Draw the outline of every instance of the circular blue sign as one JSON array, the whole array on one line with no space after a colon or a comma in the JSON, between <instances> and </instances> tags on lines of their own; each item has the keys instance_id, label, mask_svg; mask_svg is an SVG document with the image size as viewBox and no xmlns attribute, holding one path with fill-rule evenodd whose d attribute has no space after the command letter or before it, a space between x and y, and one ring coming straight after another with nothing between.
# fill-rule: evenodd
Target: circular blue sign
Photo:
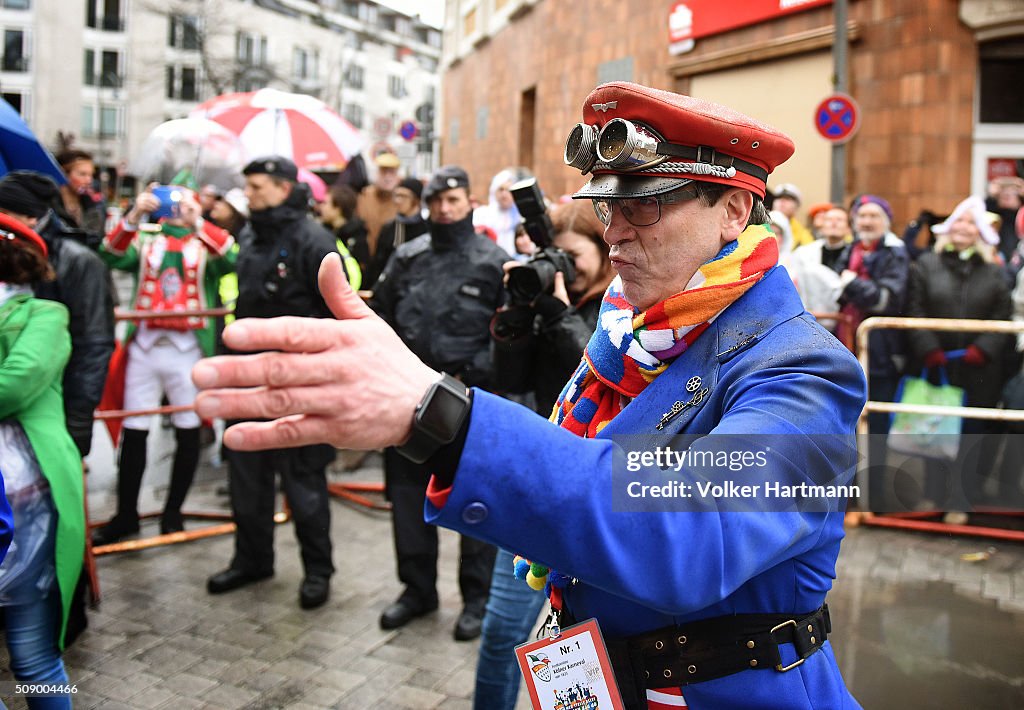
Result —
<instances>
[{"instance_id":1,"label":"circular blue sign","mask_svg":"<svg viewBox=\"0 0 1024 710\"><path fill-rule=\"evenodd\" d=\"M819 104L815 111L815 125L820 135L830 141L837 143L845 142L851 138L859 126L859 109L855 101L850 96L843 94L835 94L828 97Z\"/></svg>"},{"instance_id":2,"label":"circular blue sign","mask_svg":"<svg viewBox=\"0 0 1024 710\"><path fill-rule=\"evenodd\" d=\"M404 121L401 125L399 131L401 137L407 141L413 140L418 134L418 129L414 121Z\"/></svg>"}]
</instances>

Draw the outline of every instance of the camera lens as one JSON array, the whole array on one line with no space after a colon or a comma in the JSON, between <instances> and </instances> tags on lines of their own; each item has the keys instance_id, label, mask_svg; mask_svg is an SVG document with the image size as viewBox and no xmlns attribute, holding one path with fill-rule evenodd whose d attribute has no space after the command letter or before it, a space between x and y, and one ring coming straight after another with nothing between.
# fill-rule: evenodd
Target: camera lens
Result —
<instances>
[{"instance_id":1,"label":"camera lens","mask_svg":"<svg viewBox=\"0 0 1024 710\"><path fill-rule=\"evenodd\" d=\"M507 287L513 303L525 305L531 303L541 294L549 291L553 288L556 266L546 259L540 258L510 271Z\"/></svg>"}]
</instances>

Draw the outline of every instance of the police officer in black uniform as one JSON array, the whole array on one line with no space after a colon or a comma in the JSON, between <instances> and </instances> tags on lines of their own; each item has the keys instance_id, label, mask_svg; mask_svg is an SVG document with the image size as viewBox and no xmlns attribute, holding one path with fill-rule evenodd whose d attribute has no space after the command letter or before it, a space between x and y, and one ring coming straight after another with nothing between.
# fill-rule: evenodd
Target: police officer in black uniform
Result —
<instances>
[{"instance_id":1,"label":"police officer in black uniform","mask_svg":"<svg viewBox=\"0 0 1024 710\"><path fill-rule=\"evenodd\" d=\"M312 445L299 448L255 453L228 450L232 510L237 527L234 556L228 568L208 578L208 592L218 595L274 575L274 548L275 474L280 474L295 525L305 573L299 592L301 608L315 608L328 600L330 578L333 573L329 502L325 470L336 454L330 445ZM251 219L239 237L237 318L267 318L290 315L328 318L332 316L317 287L318 266L326 255L337 250L332 235L308 214L309 194L307 186L297 181L297 166L286 158L275 156L255 160L244 168Z\"/></svg>"},{"instance_id":2,"label":"police officer in black uniform","mask_svg":"<svg viewBox=\"0 0 1024 710\"><path fill-rule=\"evenodd\" d=\"M399 246L375 286L371 307L394 328L405 344L425 362L460 379L466 386L489 387L491 379L489 322L503 299L502 266L508 255L492 241L474 232L466 171L453 165L440 168L422 193L429 210L429 232ZM438 541L436 527L424 523L423 504L429 473L393 449L385 450L386 488L392 506L398 575L405 588L399 599L384 611L379 622L383 629L397 628L438 607L436 586ZM469 640L479 636L496 548L465 536L461 538L459 580L464 606L455 628L455 640Z\"/></svg>"}]
</instances>

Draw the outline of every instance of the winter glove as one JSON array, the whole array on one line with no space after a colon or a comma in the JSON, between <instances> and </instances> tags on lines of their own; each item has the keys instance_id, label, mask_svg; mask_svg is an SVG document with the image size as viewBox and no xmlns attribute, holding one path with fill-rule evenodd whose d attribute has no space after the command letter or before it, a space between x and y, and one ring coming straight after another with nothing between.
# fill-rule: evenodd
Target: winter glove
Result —
<instances>
[{"instance_id":1,"label":"winter glove","mask_svg":"<svg viewBox=\"0 0 1024 710\"><path fill-rule=\"evenodd\" d=\"M925 367L930 369L933 368L946 366L948 362L946 355L941 349L936 349L931 351L925 356L924 361ZM964 359L966 360L966 355Z\"/></svg>"},{"instance_id":2,"label":"winter glove","mask_svg":"<svg viewBox=\"0 0 1024 710\"><path fill-rule=\"evenodd\" d=\"M965 353L962 358L963 362L969 366L978 367L983 366L987 361L987 357L983 351L974 344L968 346Z\"/></svg>"},{"instance_id":3,"label":"winter glove","mask_svg":"<svg viewBox=\"0 0 1024 710\"><path fill-rule=\"evenodd\" d=\"M534 311L542 317L544 323L548 324L558 319L569 306L558 298L550 294L542 293L531 304Z\"/></svg>"}]
</instances>

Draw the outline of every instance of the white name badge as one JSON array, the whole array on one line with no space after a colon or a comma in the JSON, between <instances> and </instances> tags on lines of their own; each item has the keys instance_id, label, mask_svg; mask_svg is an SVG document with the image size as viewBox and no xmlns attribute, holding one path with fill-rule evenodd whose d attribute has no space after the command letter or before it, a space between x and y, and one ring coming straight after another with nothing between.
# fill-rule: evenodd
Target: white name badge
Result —
<instances>
[{"instance_id":1,"label":"white name badge","mask_svg":"<svg viewBox=\"0 0 1024 710\"><path fill-rule=\"evenodd\" d=\"M564 629L556 638L548 637L516 647L515 652L535 710L625 710L616 685L607 650L595 618Z\"/></svg>"}]
</instances>

